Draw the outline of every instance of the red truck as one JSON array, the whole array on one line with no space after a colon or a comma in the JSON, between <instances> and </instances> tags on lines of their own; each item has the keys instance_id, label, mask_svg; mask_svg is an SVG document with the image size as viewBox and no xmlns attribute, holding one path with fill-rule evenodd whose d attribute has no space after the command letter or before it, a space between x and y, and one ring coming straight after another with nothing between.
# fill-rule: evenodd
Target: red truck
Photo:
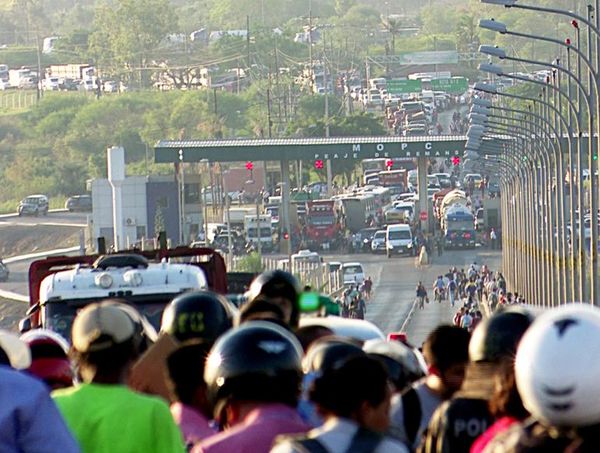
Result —
<instances>
[{"instance_id":1,"label":"red truck","mask_svg":"<svg viewBox=\"0 0 600 453\"><path fill-rule=\"evenodd\" d=\"M336 214L334 200L329 199L325 200L320 200L308 201L306 204L306 221L304 229L304 237L309 247L328 249L337 247L340 238L341 230Z\"/></svg>"},{"instance_id":2,"label":"red truck","mask_svg":"<svg viewBox=\"0 0 600 453\"><path fill-rule=\"evenodd\" d=\"M389 188L393 196L397 193L402 193L408 191L408 184L407 169L399 169L397 170L392 170L382 171L378 173L379 180L379 184L384 187Z\"/></svg>"}]
</instances>

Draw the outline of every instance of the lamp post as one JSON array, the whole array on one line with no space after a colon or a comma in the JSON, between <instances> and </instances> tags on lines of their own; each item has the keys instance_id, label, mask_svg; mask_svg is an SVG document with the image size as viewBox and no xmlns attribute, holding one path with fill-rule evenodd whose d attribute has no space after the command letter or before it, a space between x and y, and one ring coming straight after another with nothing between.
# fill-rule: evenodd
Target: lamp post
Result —
<instances>
[{"instance_id":1,"label":"lamp post","mask_svg":"<svg viewBox=\"0 0 600 453\"><path fill-rule=\"evenodd\" d=\"M593 152L594 111L593 107L594 103L590 93L585 87L582 82L573 72L554 63L550 63L508 56L505 51L497 47L482 45L480 48L480 52L500 58L525 63L539 65L551 68L565 73L575 82L585 102L588 114L588 128L589 132L588 145L588 165L591 170L594 166ZM583 278L580 279L583 286L581 293L583 296L582 301L587 298L585 287L589 287L589 299L592 304L597 305L599 282L597 253L598 231L598 222L597 215L592 215L592 225L590 235L590 250L589 269L590 277L587 281ZM590 170L590 188L589 192L590 206L590 210L593 214L598 212L598 195L595 190L595 179L594 172ZM583 208L583 204L580 204L580 219ZM579 153L577 157L579 164L581 159ZM580 260L584 260L586 256L580 256ZM580 229L583 224L580 220Z\"/></svg>"},{"instance_id":2,"label":"lamp post","mask_svg":"<svg viewBox=\"0 0 600 453\"><path fill-rule=\"evenodd\" d=\"M588 27L588 61L592 61L592 32L596 38L596 70L600 69L600 56L598 50L600 50L600 19L598 15L600 8L600 0L595 0L595 8L596 14L595 23L591 22L593 7L588 4L587 19L570 11L539 6L525 5L514 0L481 0L482 3L501 5L510 8L514 7L529 10L566 16L573 19L572 24L576 29L577 33L578 49L580 46L579 21ZM589 134L590 149L589 160L590 200L591 228L590 237L590 303L598 305L598 284L599 284L597 247L598 241L598 198L600 194L595 194L599 186L594 170L592 142L594 133L590 123ZM597 101L600 97L598 76L594 77L591 70L594 65L590 65L589 78L590 87L596 85ZM588 115L591 121L594 111L591 107L592 102L588 102ZM584 207L580 196L578 196L580 217ZM578 59L578 74L581 75L581 55ZM584 225L580 220L579 228L580 233ZM600 172L600 160L595 164ZM600 140L600 120L599 118L598 132ZM582 180L580 177L577 184L581 187ZM583 260L584 256L579 255L579 260ZM579 165L579 173L581 173L581 165ZM598 101L596 107L600 105ZM576 83L580 81L575 79Z\"/></svg>"}]
</instances>

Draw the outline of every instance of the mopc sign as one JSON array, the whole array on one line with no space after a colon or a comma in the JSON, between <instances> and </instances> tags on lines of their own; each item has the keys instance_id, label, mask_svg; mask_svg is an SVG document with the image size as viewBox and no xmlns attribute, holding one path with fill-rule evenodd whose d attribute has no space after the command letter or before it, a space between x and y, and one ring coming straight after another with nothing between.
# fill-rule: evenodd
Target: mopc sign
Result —
<instances>
[{"instance_id":1,"label":"mopc sign","mask_svg":"<svg viewBox=\"0 0 600 453\"><path fill-rule=\"evenodd\" d=\"M314 161L320 159L345 159L449 157L463 154L467 137L459 136L438 136L408 137L385 136L387 137L351 137L296 139L227 140L207 140L161 141L155 145L155 163L196 162L207 160L213 162L244 161L271 161L294 160Z\"/></svg>"},{"instance_id":2,"label":"mopc sign","mask_svg":"<svg viewBox=\"0 0 600 453\"><path fill-rule=\"evenodd\" d=\"M457 155L461 155L463 151L458 149L453 150L449 149L440 150L438 146L434 151L433 142L422 142L422 149L414 149L414 146L409 146L409 143L389 144L378 143L374 145L374 151L371 146L366 146L359 144L355 144L351 146L351 151L341 152L314 153L313 159L355 159L378 158L408 158L431 157L451 157Z\"/></svg>"}]
</instances>

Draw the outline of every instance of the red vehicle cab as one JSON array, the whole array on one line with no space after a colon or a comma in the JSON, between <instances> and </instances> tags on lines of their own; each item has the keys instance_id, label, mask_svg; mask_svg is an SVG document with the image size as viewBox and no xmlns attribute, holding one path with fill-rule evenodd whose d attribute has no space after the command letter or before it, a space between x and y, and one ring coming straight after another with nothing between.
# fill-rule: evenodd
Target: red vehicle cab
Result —
<instances>
[{"instance_id":1,"label":"red vehicle cab","mask_svg":"<svg viewBox=\"0 0 600 453\"><path fill-rule=\"evenodd\" d=\"M325 200L320 200L308 201L306 204L306 222L304 234L310 248L320 248L327 249L335 247L339 241L340 231L340 225L337 219L335 208L335 201L330 199Z\"/></svg>"}]
</instances>

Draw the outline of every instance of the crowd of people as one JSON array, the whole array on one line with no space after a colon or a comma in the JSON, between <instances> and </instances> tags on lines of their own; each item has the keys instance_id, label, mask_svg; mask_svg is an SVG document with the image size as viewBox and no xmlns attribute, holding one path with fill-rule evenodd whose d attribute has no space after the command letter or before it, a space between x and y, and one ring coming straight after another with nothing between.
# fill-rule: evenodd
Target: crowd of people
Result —
<instances>
[{"instance_id":1,"label":"crowd of people","mask_svg":"<svg viewBox=\"0 0 600 453\"><path fill-rule=\"evenodd\" d=\"M70 343L51 331L31 331L20 338L10 332L0 332L0 452L142 452L277 453L370 452L389 453L424 452L594 452L600 444L600 408L597 397L600 368L594 365L600 352L600 309L576 303L537 316L509 302L523 300L517 295L508 296L503 276L473 264L466 271L451 269L436 288L454 292L475 307L502 290L506 300L474 328L441 324L428 335L420 350L403 341L376 339L365 341L337 335L324 325L299 326L301 289L295 277L280 270L260 274L249 287L247 303L238 311L225 298L206 290L178 295L164 311L159 337L131 306L115 299L91 304L80 310L72 324Z\"/></svg>"}]
</instances>

